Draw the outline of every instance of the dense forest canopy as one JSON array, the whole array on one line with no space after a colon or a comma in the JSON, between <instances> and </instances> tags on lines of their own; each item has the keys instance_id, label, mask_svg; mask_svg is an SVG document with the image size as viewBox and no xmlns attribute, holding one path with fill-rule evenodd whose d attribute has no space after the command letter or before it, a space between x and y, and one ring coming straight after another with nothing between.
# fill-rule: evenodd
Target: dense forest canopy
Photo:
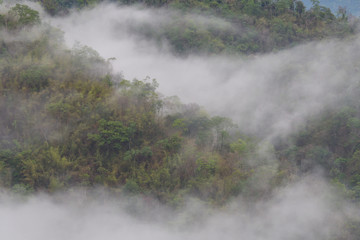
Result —
<instances>
[{"instance_id":1,"label":"dense forest canopy","mask_svg":"<svg viewBox=\"0 0 360 240\"><path fill-rule=\"evenodd\" d=\"M43 191L51 193L76 187L88 189L101 185L111 191L131 195L149 196L169 206L182 207L187 196L193 196L213 206L223 206L236 196L252 201L269 198L279 188L321 168L325 179L348 199L358 205L360 198L360 124L359 91L358 75L343 80L347 84L341 90L347 93L334 107L325 107L308 118L297 132L271 139L261 139L262 135L245 131L246 127L226 117L209 115L204 108L196 104L184 104L176 97L166 97L157 92L158 82L153 78L127 80L112 70L111 59L105 60L95 50L79 43L69 50L65 45L63 33L58 29L42 22L39 12L24 4L1 3L0 17L0 187L25 194ZM346 13L337 15L314 0L311 9L306 9L302 1L288 0L194 1L123 1L118 2L124 5L139 3L149 7L175 9L183 14L214 15L231 24L231 29L196 24L190 19L179 17L156 28L150 25L134 27L136 34L156 41L160 49L164 39L170 44L171 53L178 57L185 57L190 54L209 55L217 54L240 55L259 54L287 49L304 42L329 38L347 41L356 39L357 19L351 19ZM63 16L76 9L95 6L101 1L65 0L41 0L41 4L49 14ZM358 239L359 232L358 222L349 221L341 234L333 239ZM285 73L290 74L305 69L286 65ZM273 85L289 84L287 77L274 79ZM359 61L354 61L348 66L355 74L359 68Z\"/></svg>"}]
</instances>

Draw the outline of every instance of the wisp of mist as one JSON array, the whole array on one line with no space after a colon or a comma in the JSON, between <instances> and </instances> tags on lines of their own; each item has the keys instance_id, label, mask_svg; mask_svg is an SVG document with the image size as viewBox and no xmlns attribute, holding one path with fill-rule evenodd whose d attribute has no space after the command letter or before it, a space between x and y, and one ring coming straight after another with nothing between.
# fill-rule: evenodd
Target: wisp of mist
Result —
<instances>
[{"instance_id":1,"label":"wisp of mist","mask_svg":"<svg viewBox=\"0 0 360 240\"><path fill-rule=\"evenodd\" d=\"M340 233L347 219L358 219L359 211L336 195L333 189L318 177L310 176L298 182L281 189L269 199L252 203L238 199L234 200L224 210L214 210L195 200L189 199L185 207L180 210L169 210L155 201L139 197L111 197L105 193L94 193L85 195L80 191L52 196L38 194L27 198L12 195L3 191L0 195L0 234L3 239L20 240L25 239L29 240L62 239L75 240L110 239L157 239L161 240L194 239L214 240L219 239L278 240L291 240L300 239L315 240L330 239Z\"/></svg>"},{"instance_id":2,"label":"wisp of mist","mask_svg":"<svg viewBox=\"0 0 360 240\"><path fill-rule=\"evenodd\" d=\"M159 91L167 96L178 95L184 103L195 102L204 107L212 114L227 116L236 121L245 132L261 132L262 136L271 140L273 137L285 136L297 130L307 117L329 106L333 106L348 94L347 90L358 84L358 80L354 77L358 70L358 64L360 45L360 40L357 36L350 40L343 41L337 40L327 40L319 42L313 42L278 52L244 57L223 55L199 55L191 54L186 57L177 57L167 50L165 42L160 49L153 39L146 38L140 34L142 28L149 26L155 30L180 15L175 11L160 9L148 9L141 7L121 7L110 4L104 4L90 10L76 12L64 18L51 18L47 20L64 31L67 44L71 47L77 41L93 48L105 58L116 58L112 63L116 72L121 72L126 79L143 79L147 76L157 79L160 85ZM187 14L182 18L189 18L192 22L210 27L225 28L229 31L239 31L233 24L214 17L197 16L193 14Z\"/></svg>"}]
</instances>

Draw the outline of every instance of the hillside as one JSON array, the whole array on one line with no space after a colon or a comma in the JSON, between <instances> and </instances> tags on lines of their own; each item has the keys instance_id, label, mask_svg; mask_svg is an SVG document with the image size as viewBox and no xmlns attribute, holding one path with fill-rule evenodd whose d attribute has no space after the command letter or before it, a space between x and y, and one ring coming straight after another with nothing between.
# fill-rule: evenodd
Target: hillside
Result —
<instances>
[{"instance_id":1,"label":"hillside","mask_svg":"<svg viewBox=\"0 0 360 240\"><path fill-rule=\"evenodd\" d=\"M211 117L196 104L184 105L171 98L160 98L156 92L157 82L149 79L143 81L135 80L129 81L112 74L109 63L103 60L93 49L79 45L68 51L63 46L61 33L50 27L28 27L39 22L37 13L23 5L18 5L10 10L8 14L21 10L31 13L31 19L25 25L21 25L22 19L12 23L9 36L3 35L1 57L1 90L2 94L1 109L1 158L2 186L29 191L45 190L50 192L74 186L94 186L98 184L115 188L124 187L124 191L150 193L165 202L172 202L186 191L208 200L212 199L221 202L240 191L244 181L249 177L254 168L241 163L241 159L253 154L256 142L232 129L236 129L229 118ZM24 34L34 36L29 39L12 39L14 35ZM220 184L226 186L219 189L215 186Z\"/></svg>"},{"instance_id":2,"label":"hillside","mask_svg":"<svg viewBox=\"0 0 360 240\"><path fill-rule=\"evenodd\" d=\"M319 202L330 201L332 207L344 205L340 212L350 211L347 206L359 207L360 193L360 163L359 52L359 38L355 33L356 23L349 23L345 16L335 17L331 11L321 6L305 11L300 1L188 1L155 1L144 4L177 9L177 18L158 27L152 25L140 26L127 21L131 33L151 40L161 50L164 39L169 42L171 59L191 59L193 55L209 58L214 55L228 56L231 61L240 55L245 63L235 67L249 70L237 82L244 83L241 101L233 102L226 107L230 112L244 104L250 104L241 114L252 117L246 123L223 116L212 115L196 103L184 104L175 96L164 96L158 90L159 85L156 79L126 79L114 70L110 59L106 60L95 50L78 42L71 49L66 46L63 32L43 21L38 12L23 4L10 5L0 12L0 187L14 193L31 195L43 192L54 194L76 188L89 190L101 187L114 194L154 199L165 206L181 210L190 196L214 208L225 208L236 197L250 205L258 203L267 207L266 201L283 202L275 196L288 196L287 186L295 186L294 195L290 194L290 202L297 198L297 191L307 196L298 199L304 202L321 190L312 187L311 176L315 175L323 180L314 183L331 188ZM359 239L359 219L351 215L339 216L341 231L335 233L329 230L311 235L311 239ZM80 1L44 1L41 2L50 14L68 14L71 7L83 7ZM197 13L204 17L213 14L231 24L231 28L209 25L184 17ZM215 103L228 96L214 95ZM233 29L245 28L244 35ZM298 53L300 60L288 57ZM250 71L262 74L257 79ZM260 94L247 86L261 89ZM274 212L281 215L282 211L275 208ZM244 85L248 80L256 85ZM311 59L320 58L314 65ZM298 46L311 40L316 42ZM255 61L266 61L261 66ZM280 64L265 65L273 61ZM336 226L337 218L330 226ZM305 184L295 185L303 180Z\"/></svg>"}]
</instances>

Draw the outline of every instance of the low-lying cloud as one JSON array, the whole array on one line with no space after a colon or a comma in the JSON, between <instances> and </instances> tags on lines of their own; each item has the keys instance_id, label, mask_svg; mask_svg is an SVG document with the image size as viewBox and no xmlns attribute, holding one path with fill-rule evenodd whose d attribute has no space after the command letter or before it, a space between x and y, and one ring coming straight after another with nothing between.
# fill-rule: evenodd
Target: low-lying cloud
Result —
<instances>
[{"instance_id":1,"label":"low-lying cloud","mask_svg":"<svg viewBox=\"0 0 360 240\"><path fill-rule=\"evenodd\" d=\"M5 192L0 195L0 236L5 239L19 240L26 239L30 240L57 239L82 240L103 239L161 239L167 240L188 239L202 239L206 240L219 239L279 240L284 239L289 240L302 239L313 240L330 239L343 231L347 220L357 220L358 210L336 195L333 189L318 177L311 176L279 190L272 198L251 203L245 200L237 199L221 210L214 210L195 200L189 200L187 205L181 210L169 210L154 201L141 196L137 198L113 197L106 193L78 194L82 191L52 196L40 195L27 198L11 195Z\"/></svg>"}]
</instances>

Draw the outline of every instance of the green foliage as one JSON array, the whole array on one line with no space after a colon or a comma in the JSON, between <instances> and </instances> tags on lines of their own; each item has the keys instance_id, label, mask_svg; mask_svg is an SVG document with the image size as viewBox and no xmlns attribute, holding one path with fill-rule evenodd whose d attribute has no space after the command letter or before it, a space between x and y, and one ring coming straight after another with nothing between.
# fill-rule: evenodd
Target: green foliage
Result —
<instances>
[{"instance_id":1,"label":"green foliage","mask_svg":"<svg viewBox=\"0 0 360 240\"><path fill-rule=\"evenodd\" d=\"M55 148L52 147L40 149L32 153L27 154L22 156L22 168L21 173L23 178L23 182L28 186L32 188L37 189L47 188L51 191L58 189L64 186L68 179L68 171L70 171L72 167L72 163L65 157L60 155L59 150Z\"/></svg>"},{"instance_id":2,"label":"green foliage","mask_svg":"<svg viewBox=\"0 0 360 240\"><path fill-rule=\"evenodd\" d=\"M38 68L33 66L28 68L21 72L19 77L20 82L20 86L18 87L28 89L31 91L39 91L43 88L47 87L49 84L49 74L46 69L44 69Z\"/></svg>"},{"instance_id":3,"label":"green foliage","mask_svg":"<svg viewBox=\"0 0 360 240\"><path fill-rule=\"evenodd\" d=\"M240 155L238 156L241 156L247 153L248 151L248 147L247 143L243 140L242 139L238 139L237 141L230 144L230 147L231 151L235 152L236 153Z\"/></svg>"},{"instance_id":4,"label":"green foliage","mask_svg":"<svg viewBox=\"0 0 360 240\"><path fill-rule=\"evenodd\" d=\"M360 168L360 153L359 146L360 146L359 109L357 105L349 100L346 105L324 112L317 118L313 119L307 123L306 130L295 135L295 146L290 146L285 153L280 154L280 158L283 157L293 162L301 172L306 172L318 167L323 169L328 178L331 178L334 184L341 187L342 191L347 197L358 200L359 198L359 186L360 178L359 174ZM355 100L356 96L348 96Z\"/></svg>"},{"instance_id":5,"label":"green foliage","mask_svg":"<svg viewBox=\"0 0 360 240\"><path fill-rule=\"evenodd\" d=\"M166 139L160 140L157 144L163 148L163 149L166 153L173 154L178 153L181 148L183 140L183 138L179 136L175 135Z\"/></svg>"},{"instance_id":6,"label":"green foliage","mask_svg":"<svg viewBox=\"0 0 360 240\"><path fill-rule=\"evenodd\" d=\"M217 156L209 156L205 158L200 158L196 160L196 164L197 166L196 171L196 175L201 178L209 178L209 176L211 176L215 174L216 170L216 163L218 160L213 158Z\"/></svg>"},{"instance_id":7,"label":"green foliage","mask_svg":"<svg viewBox=\"0 0 360 240\"><path fill-rule=\"evenodd\" d=\"M11 8L9 12L8 11L6 26L10 29L14 29L21 28L27 26L32 26L40 23L40 20L39 13L26 5L18 4L16 4L16 6Z\"/></svg>"},{"instance_id":8,"label":"green foliage","mask_svg":"<svg viewBox=\"0 0 360 240\"><path fill-rule=\"evenodd\" d=\"M132 136L135 134L136 128L137 127L133 125L128 127L124 126L122 122L118 121L107 121L104 119L99 120L98 134L89 134L89 139L94 140L98 146L102 149L106 149L107 152L112 151L119 151L124 149L128 149L131 141Z\"/></svg>"},{"instance_id":9,"label":"green foliage","mask_svg":"<svg viewBox=\"0 0 360 240\"><path fill-rule=\"evenodd\" d=\"M124 190L126 193L130 193L135 194L140 193L140 189L138 185L135 181L131 180L127 180L125 185L124 186Z\"/></svg>"},{"instance_id":10,"label":"green foliage","mask_svg":"<svg viewBox=\"0 0 360 240\"><path fill-rule=\"evenodd\" d=\"M303 13L304 13L306 8L302 1L296 1L295 10L297 14L301 17Z\"/></svg>"},{"instance_id":11,"label":"green foliage","mask_svg":"<svg viewBox=\"0 0 360 240\"><path fill-rule=\"evenodd\" d=\"M52 15L60 15L67 14L71 8L82 8L90 6L102 1L98 0L38 0L42 5L46 11Z\"/></svg>"}]
</instances>

